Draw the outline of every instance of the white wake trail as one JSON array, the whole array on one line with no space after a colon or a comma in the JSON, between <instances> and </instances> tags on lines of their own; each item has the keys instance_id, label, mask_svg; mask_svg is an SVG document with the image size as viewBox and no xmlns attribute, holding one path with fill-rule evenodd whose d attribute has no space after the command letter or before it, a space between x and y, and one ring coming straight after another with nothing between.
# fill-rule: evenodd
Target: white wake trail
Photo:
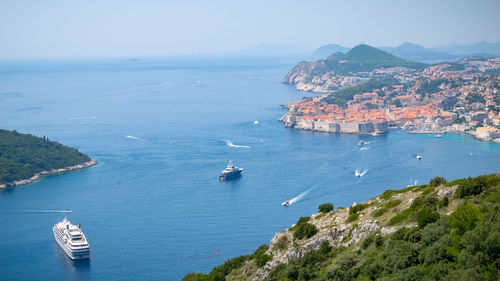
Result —
<instances>
[{"instance_id":1,"label":"white wake trail","mask_svg":"<svg viewBox=\"0 0 500 281\"><path fill-rule=\"evenodd\" d=\"M360 169L356 169L354 173L356 175L354 176L360 177L364 176L367 172L369 170L365 170L361 171Z\"/></svg>"},{"instance_id":2,"label":"white wake trail","mask_svg":"<svg viewBox=\"0 0 500 281\"><path fill-rule=\"evenodd\" d=\"M287 202L289 202L289 205L291 205L299 201L311 191L314 189L312 188L309 189L301 193Z\"/></svg>"},{"instance_id":3,"label":"white wake trail","mask_svg":"<svg viewBox=\"0 0 500 281\"><path fill-rule=\"evenodd\" d=\"M144 140L140 138L135 136L128 135L126 136L125 137L125 138L139 140Z\"/></svg>"},{"instance_id":4,"label":"white wake trail","mask_svg":"<svg viewBox=\"0 0 500 281\"><path fill-rule=\"evenodd\" d=\"M98 117L94 116L85 116L83 117L77 117L67 119L69 120L82 120L91 119L95 119Z\"/></svg>"},{"instance_id":5,"label":"white wake trail","mask_svg":"<svg viewBox=\"0 0 500 281\"><path fill-rule=\"evenodd\" d=\"M231 147L240 148L250 148L250 146L242 145L235 145L232 141L228 140L223 140L226 142L227 146Z\"/></svg>"},{"instance_id":6,"label":"white wake trail","mask_svg":"<svg viewBox=\"0 0 500 281\"><path fill-rule=\"evenodd\" d=\"M21 210L18 212L27 213L70 213L73 211L71 210Z\"/></svg>"}]
</instances>

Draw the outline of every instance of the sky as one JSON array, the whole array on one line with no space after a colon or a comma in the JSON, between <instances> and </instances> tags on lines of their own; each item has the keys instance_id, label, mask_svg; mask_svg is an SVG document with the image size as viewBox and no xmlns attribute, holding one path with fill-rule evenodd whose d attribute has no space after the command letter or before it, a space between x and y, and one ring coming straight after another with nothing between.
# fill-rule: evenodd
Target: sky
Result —
<instances>
[{"instance_id":1,"label":"sky","mask_svg":"<svg viewBox=\"0 0 500 281\"><path fill-rule=\"evenodd\" d=\"M500 41L500 0L420 0L416 1L398 0L344 0L340 1L302 0L242 0L238 1L200 0L140 0L135 1L121 0L0 0L0 59L165 56L221 54L250 48L261 45L276 45L311 51L324 44L334 43L349 47L362 43L378 46L395 46L408 41L428 47L447 45L454 43L469 44L485 40L491 42Z\"/></svg>"}]
</instances>

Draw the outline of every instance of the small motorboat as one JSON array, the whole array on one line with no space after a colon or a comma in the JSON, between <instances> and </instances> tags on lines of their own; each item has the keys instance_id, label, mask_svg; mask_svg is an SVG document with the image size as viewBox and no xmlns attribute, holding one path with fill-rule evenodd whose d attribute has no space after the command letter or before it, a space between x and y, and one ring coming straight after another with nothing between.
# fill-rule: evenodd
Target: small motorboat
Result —
<instances>
[{"instance_id":1,"label":"small motorboat","mask_svg":"<svg viewBox=\"0 0 500 281\"><path fill-rule=\"evenodd\" d=\"M288 201L284 201L282 204L282 206L289 206L290 204L290 202Z\"/></svg>"},{"instance_id":2,"label":"small motorboat","mask_svg":"<svg viewBox=\"0 0 500 281\"><path fill-rule=\"evenodd\" d=\"M422 156L421 155L417 155L416 158L420 160L421 158L422 160Z\"/></svg>"},{"instance_id":3,"label":"small motorboat","mask_svg":"<svg viewBox=\"0 0 500 281\"><path fill-rule=\"evenodd\" d=\"M360 146L365 144L365 142L363 141L359 141L358 144Z\"/></svg>"},{"instance_id":4,"label":"small motorboat","mask_svg":"<svg viewBox=\"0 0 500 281\"><path fill-rule=\"evenodd\" d=\"M436 134L435 137L437 138L441 138L444 136L441 134Z\"/></svg>"}]
</instances>

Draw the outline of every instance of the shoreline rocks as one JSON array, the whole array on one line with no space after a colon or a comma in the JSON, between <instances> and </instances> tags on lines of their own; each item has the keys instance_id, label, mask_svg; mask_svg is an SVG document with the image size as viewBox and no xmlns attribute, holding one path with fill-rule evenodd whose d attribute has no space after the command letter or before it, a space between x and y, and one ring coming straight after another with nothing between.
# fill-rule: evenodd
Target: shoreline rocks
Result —
<instances>
[{"instance_id":1,"label":"shoreline rocks","mask_svg":"<svg viewBox=\"0 0 500 281\"><path fill-rule=\"evenodd\" d=\"M58 169L53 169L48 171L44 171L37 173L33 176L30 178L16 181L9 183L4 184L0 184L0 189L24 185L35 182L36 181L42 177L48 175L62 173L68 171L76 170L85 168L93 166L98 164L97 160L93 160L80 164Z\"/></svg>"}]
</instances>

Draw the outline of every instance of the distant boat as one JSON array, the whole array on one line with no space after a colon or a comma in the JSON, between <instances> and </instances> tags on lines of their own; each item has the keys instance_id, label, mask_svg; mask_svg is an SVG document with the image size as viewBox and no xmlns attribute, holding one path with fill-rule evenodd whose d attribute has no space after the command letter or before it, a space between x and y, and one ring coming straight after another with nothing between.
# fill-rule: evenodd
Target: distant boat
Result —
<instances>
[{"instance_id":1,"label":"distant boat","mask_svg":"<svg viewBox=\"0 0 500 281\"><path fill-rule=\"evenodd\" d=\"M170 144L176 144L176 142L175 141L171 141Z\"/></svg>"},{"instance_id":2,"label":"distant boat","mask_svg":"<svg viewBox=\"0 0 500 281\"><path fill-rule=\"evenodd\" d=\"M222 181L233 178L239 177L241 173L243 170L243 168L241 168L234 166L231 160L230 160L228 165L225 170L222 171L219 177L219 180Z\"/></svg>"},{"instance_id":3,"label":"distant boat","mask_svg":"<svg viewBox=\"0 0 500 281\"><path fill-rule=\"evenodd\" d=\"M417 155L416 158L420 160L421 158L422 160L422 156L421 155Z\"/></svg>"},{"instance_id":4,"label":"distant boat","mask_svg":"<svg viewBox=\"0 0 500 281\"><path fill-rule=\"evenodd\" d=\"M360 146L366 143L363 141L359 141L358 144Z\"/></svg>"},{"instance_id":5,"label":"distant boat","mask_svg":"<svg viewBox=\"0 0 500 281\"><path fill-rule=\"evenodd\" d=\"M360 151L365 151L369 149L366 147L362 147L361 146Z\"/></svg>"},{"instance_id":6,"label":"distant boat","mask_svg":"<svg viewBox=\"0 0 500 281\"><path fill-rule=\"evenodd\" d=\"M289 206L290 204L290 202L288 201L284 201L282 204L282 206Z\"/></svg>"},{"instance_id":7,"label":"distant boat","mask_svg":"<svg viewBox=\"0 0 500 281\"><path fill-rule=\"evenodd\" d=\"M356 177L360 177L364 176L367 172L366 170L364 171L362 171L358 169L355 170L355 175Z\"/></svg>"},{"instance_id":8,"label":"distant boat","mask_svg":"<svg viewBox=\"0 0 500 281\"><path fill-rule=\"evenodd\" d=\"M444 136L441 134L436 134L435 137L437 138L441 138Z\"/></svg>"}]
</instances>

